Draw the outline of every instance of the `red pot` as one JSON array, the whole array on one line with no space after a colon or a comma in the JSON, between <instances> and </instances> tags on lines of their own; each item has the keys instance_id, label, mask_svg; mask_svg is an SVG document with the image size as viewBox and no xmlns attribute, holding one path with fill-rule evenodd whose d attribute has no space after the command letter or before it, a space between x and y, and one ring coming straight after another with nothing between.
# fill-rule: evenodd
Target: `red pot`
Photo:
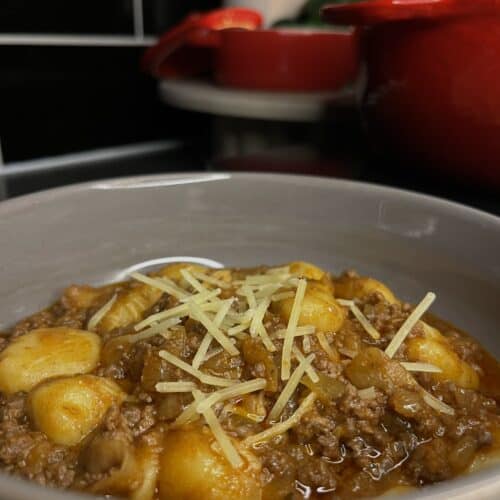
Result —
<instances>
[{"instance_id":1,"label":"red pot","mask_svg":"<svg viewBox=\"0 0 500 500\"><path fill-rule=\"evenodd\" d=\"M353 29L346 29L322 31L282 29L270 30L259 30L262 20L259 13L246 9L221 9L207 13L192 15L179 25L161 37L158 43L146 51L142 60L143 68L160 78L171 78L196 75L202 73L211 72L219 84L235 88L270 90L305 91L336 90L355 78L359 60L359 37Z\"/></svg>"},{"instance_id":2,"label":"red pot","mask_svg":"<svg viewBox=\"0 0 500 500\"><path fill-rule=\"evenodd\" d=\"M362 52L367 68L367 78L363 101L363 111L371 137L382 147L396 149L411 158L445 170L455 176L460 176L500 186L500 0L373 0L359 3L327 6L323 11L324 18L334 23L364 26L362 45Z\"/></svg>"},{"instance_id":3,"label":"red pot","mask_svg":"<svg viewBox=\"0 0 500 500\"><path fill-rule=\"evenodd\" d=\"M215 58L215 78L218 83L226 86L251 89L302 91L335 90L350 82L356 75L358 64L358 39L352 31L325 32L306 30L276 29L251 31L237 30L226 30L219 33L220 39Z\"/></svg>"}]
</instances>

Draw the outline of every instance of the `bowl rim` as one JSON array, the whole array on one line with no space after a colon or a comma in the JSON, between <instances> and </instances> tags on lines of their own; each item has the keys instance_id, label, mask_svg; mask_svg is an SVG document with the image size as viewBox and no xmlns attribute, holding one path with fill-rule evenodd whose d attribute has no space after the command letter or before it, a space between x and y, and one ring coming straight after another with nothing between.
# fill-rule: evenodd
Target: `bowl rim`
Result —
<instances>
[{"instance_id":1,"label":"bowl rim","mask_svg":"<svg viewBox=\"0 0 500 500\"><path fill-rule=\"evenodd\" d=\"M94 189L112 190L169 186L235 179L261 180L275 182L301 184L323 188L336 188L391 195L405 198L411 201L428 203L447 212L455 212L470 219L479 218L495 226L500 230L500 217L484 210L440 197L413 190L394 187L376 183L342 179L318 175L279 173L271 173L244 171L233 172L229 171L199 170L198 171L178 172L106 178L69 184L18 196L0 202L0 216L6 215L11 212L71 194Z\"/></svg>"},{"instance_id":2,"label":"bowl rim","mask_svg":"<svg viewBox=\"0 0 500 500\"><path fill-rule=\"evenodd\" d=\"M0 202L0 216L3 220L11 214L31 208L39 204L49 202L57 203L58 199L63 198L92 189L109 190L169 187L186 184L195 184L214 181L241 180L272 182L283 185L289 183L326 189L338 189L393 196L414 203L423 203L446 213L485 225L500 233L500 217L475 208L441 198L411 191L377 184L318 176L287 174L215 171L192 171L162 174L131 176L90 181L66 185L13 198ZM463 476L409 493L404 498L449 500L451 493L456 500L496 498L500 492L499 465L493 465L472 475ZM33 497L42 500L75 500L89 498L88 494L73 491L45 488L30 481L0 472L0 498L5 493L11 500L25 500Z\"/></svg>"}]
</instances>

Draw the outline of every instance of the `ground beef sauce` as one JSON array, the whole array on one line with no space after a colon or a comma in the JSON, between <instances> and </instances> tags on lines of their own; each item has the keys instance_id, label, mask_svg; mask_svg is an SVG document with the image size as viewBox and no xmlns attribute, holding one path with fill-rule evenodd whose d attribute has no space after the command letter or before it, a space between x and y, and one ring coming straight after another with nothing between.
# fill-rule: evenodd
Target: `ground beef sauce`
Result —
<instances>
[{"instance_id":1,"label":"ground beef sauce","mask_svg":"<svg viewBox=\"0 0 500 500\"><path fill-rule=\"evenodd\" d=\"M130 281L98 288L70 286L55 305L24 320L0 337L0 464L4 471L49 486L138 499L218 498L241 499L347 498L367 497L424 486L455 477L492 460L499 445L499 364L466 334L426 313L434 297L430 293L417 308L399 301L383 283L349 272L334 278L312 264L297 262L278 268L212 270L190 264L174 264L148 275L135 274Z\"/></svg>"}]
</instances>

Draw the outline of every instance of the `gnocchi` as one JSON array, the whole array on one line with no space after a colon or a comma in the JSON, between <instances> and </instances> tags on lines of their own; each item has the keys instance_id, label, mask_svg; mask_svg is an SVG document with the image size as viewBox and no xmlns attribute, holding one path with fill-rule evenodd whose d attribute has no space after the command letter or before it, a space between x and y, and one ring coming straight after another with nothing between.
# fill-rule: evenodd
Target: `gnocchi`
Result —
<instances>
[{"instance_id":1,"label":"gnocchi","mask_svg":"<svg viewBox=\"0 0 500 500\"><path fill-rule=\"evenodd\" d=\"M452 381L460 387L468 389L478 389L479 385L479 377L475 370L467 363L460 358L457 353L453 351L447 339L436 329L422 322L419 322L424 336L416 336L407 340L407 355L409 360L429 363L436 366L441 369L441 373L432 374L434 381Z\"/></svg>"},{"instance_id":2,"label":"gnocchi","mask_svg":"<svg viewBox=\"0 0 500 500\"><path fill-rule=\"evenodd\" d=\"M45 328L34 330L13 340L0 355L0 391L6 394L11 394L21 391L28 391L44 380L53 377L88 373L96 367L99 360L101 345L100 337L92 332L61 327Z\"/></svg>"},{"instance_id":3,"label":"gnocchi","mask_svg":"<svg viewBox=\"0 0 500 500\"><path fill-rule=\"evenodd\" d=\"M109 379L92 375L80 375L72 377L59 378L47 381L34 388L28 396L27 403L29 413L35 427L46 434L49 439L58 444L72 446L77 444L99 425L108 409L114 404L121 404L125 395L117 384Z\"/></svg>"},{"instance_id":4,"label":"gnocchi","mask_svg":"<svg viewBox=\"0 0 500 500\"><path fill-rule=\"evenodd\" d=\"M333 332L340 329L345 319L345 311L336 301L328 285L320 281L309 281L306 290L303 301L298 323L299 326L312 325L320 332ZM283 320L287 322L290 316L295 298L289 298L277 302L272 306L274 311L281 315Z\"/></svg>"},{"instance_id":5,"label":"gnocchi","mask_svg":"<svg viewBox=\"0 0 500 500\"><path fill-rule=\"evenodd\" d=\"M194 500L203 498L205 500L260 500L262 493L260 483L258 479L258 472L249 467L241 469L233 469L223 456L216 452L212 447L213 440L209 434L197 429L168 432L164 444L164 452L160 459L159 490L159 500Z\"/></svg>"},{"instance_id":6,"label":"gnocchi","mask_svg":"<svg viewBox=\"0 0 500 500\"><path fill-rule=\"evenodd\" d=\"M141 320L145 312L154 306L163 295L163 291L148 284L140 283L119 295L109 311L100 322L98 326L98 331L103 332L109 332L118 328L122 328ZM180 271L183 269L190 269L203 270L203 267L189 264L172 264L160 270L155 276L168 278L176 282L183 282L184 279Z\"/></svg>"},{"instance_id":7,"label":"gnocchi","mask_svg":"<svg viewBox=\"0 0 500 500\"><path fill-rule=\"evenodd\" d=\"M300 277L318 281L321 280L326 273L320 268L310 263L302 261L297 261L289 263L289 268L291 273Z\"/></svg>"},{"instance_id":8,"label":"gnocchi","mask_svg":"<svg viewBox=\"0 0 500 500\"><path fill-rule=\"evenodd\" d=\"M351 300L357 298L361 298L374 293L378 293L382 295L386 301L392 304L398 302L392 291L385 285L381 282L372 278L366 277L351 277L347 275L343 275L335 280L334 281L336 297Z\"/></svg>"}]
</instances>

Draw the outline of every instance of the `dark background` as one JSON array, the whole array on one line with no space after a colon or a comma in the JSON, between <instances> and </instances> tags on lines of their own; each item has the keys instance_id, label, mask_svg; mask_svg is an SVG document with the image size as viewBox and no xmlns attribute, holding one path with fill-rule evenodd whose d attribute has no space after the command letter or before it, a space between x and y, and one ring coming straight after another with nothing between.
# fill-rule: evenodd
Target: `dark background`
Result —
<instances>
[{"instance_id":1,"label":"dark background","mask_svg":"<svg viewBox=\"0 0 500 500\"><path fill-rule=\"evenodd\" d=\"M177 111L161 104L158 100L155 81L139 71L139 60L145 46L76 46L12 45L0 42L0 139L5 164L12 162L84 150L150 140L183 137L195 140L199 130L204 130L207 116ZM116 35L134 37L133 0L0 0L0 34ZM143 0L144 33L146 37L155 36L177 22L193 9L205 10L219 5L218 0Z\"/></svg>"},{"instance_id":2,"label":"dark background","mask_svg":"<svg viewBox=\"0 0 500 500\"><path fill-rule=\"evenodd\" d=\"M281 123L257 123L252 126L263 136L279 129L286 142L284 146L254 154L223 158L217 155L217 117L175 109L162 103L158 97L157 82L139 70L139 61L146 47L155 41L156 37L194 10L206 10L220 6L221 0L34 0L0 0L0 170L0 199L59 185L105 177L186 170L216 169L293 172L327 175L380 183L437 195L500 214L500 197L497 191L439 174L427 165L415 164L412 158L392 158L373 150L367 142L357 111L353 106L335 110L331 117L319 124ZM141 157L115 159L95 164L18 174L13 168L22 162L110 147L170 140L178 141L182 148ZM31 35L82 37L77 45L57 41L52 44L36 40L28 44L11 39ZM143 33L138 31L134 21L134 8L142 3Z\"/></svg>"}]
</instances>

